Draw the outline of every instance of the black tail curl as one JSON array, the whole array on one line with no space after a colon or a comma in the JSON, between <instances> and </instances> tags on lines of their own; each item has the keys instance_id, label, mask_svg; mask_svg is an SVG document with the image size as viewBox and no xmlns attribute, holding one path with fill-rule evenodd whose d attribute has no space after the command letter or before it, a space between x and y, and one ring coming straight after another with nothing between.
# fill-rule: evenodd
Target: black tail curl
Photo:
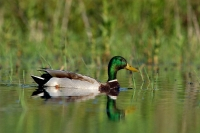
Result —
<instances>
[{"instance_id":1,"label":"black tail curl","mask_svg":"<svg viewBox=\"0 0 200 133\"><path fill-rule=\"evenodd\" d=\"M40 86L44 86L44 84L48 82L52 77L50 74L46 73L44 74L42 74L41 77L32 75L33 76L31 76L36 83Z\"/></svg>"}]
</instances>

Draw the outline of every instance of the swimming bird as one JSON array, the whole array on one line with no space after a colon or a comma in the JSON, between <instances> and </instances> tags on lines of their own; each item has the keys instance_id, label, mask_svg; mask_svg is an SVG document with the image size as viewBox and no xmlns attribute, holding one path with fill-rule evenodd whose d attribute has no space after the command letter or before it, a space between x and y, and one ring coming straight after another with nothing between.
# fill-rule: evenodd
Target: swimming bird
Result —
<instances>
[{"instance_id":1,"label":"swimming bird","mask_svg":"<svg viewBox=\"0 0 200 133\"><path fill-rule=\"evenodd\" d=\"M120 87L120 86L117 80L117 72L122 69L126 69L134 72L138 72L138 70L127 63L126 59L120 56L115 56L109 61L108 68L108 79L106 83L101 83L94 79L88 76L82 75L80 74L67 71L59 70L45 69L39 70L44 72L45 73L40 76L41 77L32 75L33 80L41 87L53 87L60 88L65 87L75 89L79 89L96 90L102 92L106 92L110 90L111 89L115 89Z\"/></svg>"}]
</instances>

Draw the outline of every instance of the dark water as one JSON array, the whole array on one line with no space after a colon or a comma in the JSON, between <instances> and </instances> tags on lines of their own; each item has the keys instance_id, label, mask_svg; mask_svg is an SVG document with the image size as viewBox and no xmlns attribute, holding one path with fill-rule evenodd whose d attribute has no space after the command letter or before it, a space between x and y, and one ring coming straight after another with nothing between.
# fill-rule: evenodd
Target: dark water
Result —
<instances>
[{"instance_id":1,"label":"dark water","mask_svg":"<svg viewBox=\"0 0 200 133\"><path fill-rule=\"evenodd\" d=\"M130 132L141 133L200 133L200 117L199 80L198 78L199 72L190 71L170 70L167 71L163 69L158 72L160 73L153 73L150 69L148 72L149 79L144 71L143 74L145 81L144 83L139 73L134 73L134 77L124 70L117 75L122 88L116 100L109 97L105 94L95 96L79 97L53 97L50 99L46 100L39 97L30 97L37 87L32 87L33 83L28 73L26 76L26 81L20 80L19 82L17 76L13 78L12 82L7 78L1 76L0 97L0 132L5 133L9 132L30 133L52 133L56 132L76 133L80 133L84 132L89 133L106 133L110 132L115 133L126 133ZM106 81L106 74L98 74L96 75L91 75L102 81Z\"/></svg>"}]
</instances>

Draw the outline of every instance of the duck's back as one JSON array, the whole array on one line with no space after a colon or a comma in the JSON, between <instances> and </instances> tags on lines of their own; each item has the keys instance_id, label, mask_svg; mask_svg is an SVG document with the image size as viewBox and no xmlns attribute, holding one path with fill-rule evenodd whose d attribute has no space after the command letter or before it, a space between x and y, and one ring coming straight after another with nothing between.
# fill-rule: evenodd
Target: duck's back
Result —
<instances>
[{"instance_id":1,"label":"duck's back","mask_svg":"<svg viewBox=\"0 0 200 133\"><path fill-rule=\"evenodd\" d=\"M48 69L43 71L47 72L50 76L51 74L52 78L50 78L50 80L45 83L44 86L52 86L63 87L67 87L81 89L81 88L84 89L99 89L100 83L96 80L88 76L80 75L82 74L73 73L68 71L54 70L53 70Z\"/></svg>"}]
</instances>

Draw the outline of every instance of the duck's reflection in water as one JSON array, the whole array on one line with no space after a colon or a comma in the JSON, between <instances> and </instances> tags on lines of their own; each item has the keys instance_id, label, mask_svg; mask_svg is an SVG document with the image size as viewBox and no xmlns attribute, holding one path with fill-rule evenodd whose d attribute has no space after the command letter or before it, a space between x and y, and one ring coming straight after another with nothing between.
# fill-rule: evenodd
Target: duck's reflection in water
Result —
<instances>
[{"instance_id":1,"label":"duck's reflection in water","mask_svg":"<svg viewBox=\"0 0 200 133\"><path fill-rule=\"evenodd\" d=\"M135 108L135 107L132 106L125 109L119 109L117 106L116 101L117 103L117 98L119 94L121 89L124 90L124 88L121 88L117 90L112 90L111 93L107 93L107 105L106 107L107 111L107 115L109 119L109 120L114 121L116 121L123 120L127 114L134 112Z\"/></svg>"},{"instance_id":2,"label":"duck's reflection in water","mask_svg":"<svg viewBox=\"0 0 200 133\"><path fill-rule=\"evenodd\" d=\"M106 106L107 111L107 115L109 119L113 121L117 121L125 118L125 111L123 110L118 109L116 105L116 98L118 97L114 96L109 96L108 94L107 99L107 108Z\"/></svg>"},{"instance_id":3,"label":"duck's reflection in water","mask_svg":"<svg viewBox=\"0 0 200 133\"><path fill-rule=\"evenodd\" d=\"M84 101L87 100L91 99L95 99L96 96L102 94L106 94L107 99L106 108L107 115L109 119L110 120L114 121L118 121L124 119L128 112L129 113L130 113L134 111L134 107L130 107L126 109L118 109L116 105L117 98L120 92L120 88L111 89L109 90L105 90L100 93L93 90L77 89L69 88L65 88L47 87L39 87L39 88L35 90L32 94L32 97L40 97L43 99L44 99L50 103L76 102Z\"/></svg>"},{"instance_id":4,"label":"duck's reflection in water","mask_svg":"<svg viewBox=\"0 0 200 133\"><path fill-rule=\"evenodd\" d=\"M47 100L48 102L55 101L60 101L60 102L64 100L64 102L76 102L83 101L91 99L94 99L98 94L99 96L99 92L97 92L93 90L78 89L70 88L64 88L48 87L38 87L38 89L37 89L32 93L32 97L41 97L43 99Z\"/></svg>"}]
</instances>

